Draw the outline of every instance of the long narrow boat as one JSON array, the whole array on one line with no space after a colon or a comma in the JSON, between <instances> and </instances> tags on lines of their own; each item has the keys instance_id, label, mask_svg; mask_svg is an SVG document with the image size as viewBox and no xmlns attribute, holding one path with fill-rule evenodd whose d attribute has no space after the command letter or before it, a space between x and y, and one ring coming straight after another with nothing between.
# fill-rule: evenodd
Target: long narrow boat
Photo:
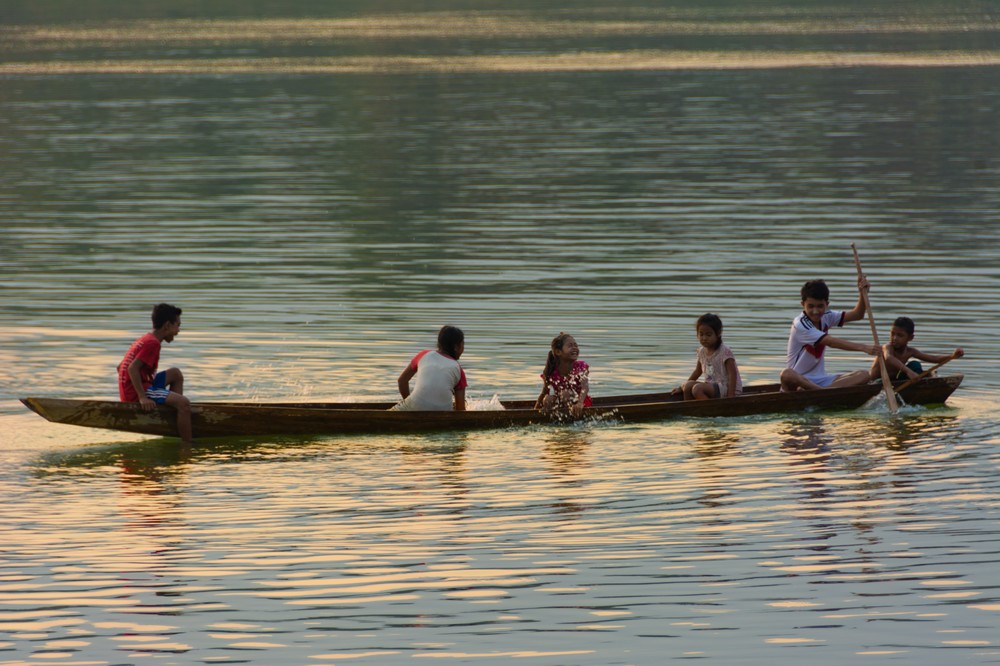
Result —
<instances>
[{"instance_id":1,"label":"long narrow boat","mask_svg":"<svg viewBox=\"0 0 1000 666\"><path fill-rule=\"evenodd\" d=\"M192 403L192 423L195 438L271 435L307 435L423 432L441 430L476 430L547 423L564 418L534 410L532 400L503 401L503 409L476 411L389 411L392 402L326 403L272 403L212 402ZM724 417L822 410L847 410L859 408L883 390L881 384L871 383L859 386L811 391L781 392L776 384L747 387L741 396L705 401L685 401L669 393L656 393L594 398L593 407L586 409L582 418L619 422L639 422L681 417ZM163 406L146 413L135 403L112 401L28 397L21 400L26 406L51 422L163 436L176 436L175 411ZM900 395L908 405L943 404L961 383L962 375L926 378L905 388Z\"/></svg>"}]
</instances>

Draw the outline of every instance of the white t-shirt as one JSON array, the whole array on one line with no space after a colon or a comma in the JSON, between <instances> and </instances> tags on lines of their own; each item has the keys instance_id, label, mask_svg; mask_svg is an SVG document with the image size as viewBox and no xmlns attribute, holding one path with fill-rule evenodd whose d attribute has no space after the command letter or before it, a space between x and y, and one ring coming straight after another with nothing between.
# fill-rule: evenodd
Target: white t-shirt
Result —
<instances>
[{"instance_id":1,"label":"white t-shirt","mask_svg":"<svg viewBox=\"0 0 1000 666\"><path fill-rule=\"evenodd\" d=\"M410 367L416 370L414 387L410 395L393 408L399 410L424 410L445 411L454 409L454 390L466 388L467 382L464 371L457 360L436 351L424 350L417 354L410 362Z\"/></svg>"},{"instance_id":2,"label":"white t-shirt","mask_svg":"<svg viewBox=\"0 0 1000 666\"><path fill-rule=\"evenodd\" d=\"M787 367L799 373L809 380L821 386L827 386L835 380L838 375L828 375L825 370L824 353L826 346L822 344L822 340L827 334L828 329L834 326L839 327L843 326L845 313L841 311L828 311L822 315L820 328L816 327L804 312L795 318L791 326L787 349Z\"/></svg>"}]
</instances>

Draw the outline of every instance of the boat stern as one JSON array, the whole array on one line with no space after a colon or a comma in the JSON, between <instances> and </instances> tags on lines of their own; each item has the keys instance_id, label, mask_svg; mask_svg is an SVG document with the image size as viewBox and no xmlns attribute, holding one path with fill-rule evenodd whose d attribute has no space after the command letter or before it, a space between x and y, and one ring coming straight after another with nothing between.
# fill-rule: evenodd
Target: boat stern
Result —
<instances>
[{"instance_id":1,"label":"boat stern","mask_svg":"<svg viewBox=\"0 0 1000 666\"><path fill-rule=\"evenodd\" d=\"M907 404L916 404L927 405L944 404L947 400L959 387L964 379L963 374L931 377L912 384L899 393Z\"/></svg>"}]
</instances>

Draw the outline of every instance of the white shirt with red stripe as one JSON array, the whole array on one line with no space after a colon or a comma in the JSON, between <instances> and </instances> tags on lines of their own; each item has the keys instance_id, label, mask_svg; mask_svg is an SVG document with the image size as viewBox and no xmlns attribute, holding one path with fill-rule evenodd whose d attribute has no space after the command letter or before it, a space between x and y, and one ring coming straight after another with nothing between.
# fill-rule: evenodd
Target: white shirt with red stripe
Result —
<instances>
[{"instance_id":1,"label":"white shirt with red stripe","mask_svg":"<svg viewBox=\"0 0 1000 666\"><path fill-rule=\"evenodd\" d=\"M825 372L824 353L826 347L822 342L830 327L843 327L845 314L843 311L828 311L822 315L819 328L814 325L805 312L796 317L791 326L787 349L787 367L799 373L809 380L821 386L826 386L833 382L838 375L830 375Z\"/></svg>"},{"instance_id":2,"label":"white shirt with red stripe","mask_svg":"<svg viewBox=\"0 0 1000 666\"><path fill-rule=\"evenodd\" d=\"M401 410L430 410L441 411L454 409L454 390L467 388L467 380L464 372L457 360L433 350L423 350L410 361L410 367L416 370L415 385L411 394L394 408Z\"/></svg>"}]
</instances>

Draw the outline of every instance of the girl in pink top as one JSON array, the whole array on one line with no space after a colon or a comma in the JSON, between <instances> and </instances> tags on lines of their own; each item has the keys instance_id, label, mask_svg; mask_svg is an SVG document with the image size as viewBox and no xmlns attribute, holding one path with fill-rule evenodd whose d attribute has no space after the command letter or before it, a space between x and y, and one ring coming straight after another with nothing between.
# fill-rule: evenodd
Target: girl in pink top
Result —
<instances>
[{"instance_id":1,"label":"girl in pink top","mask_svg":"<svg viewBox=\"0 0 1000 666\"><path fill-rule=\"evenodd\" d=\"M696 331L701 346L698 351L696 367L685 384L674 391L683 392L685 400L699 400L726 397L733 397L742 393L742 381L732 350L722 342L723 323L717 315L710 313L700 316L696 323ZM704 375L704 381L698 380Z\"/></svg>"},{"instance_id":2,"label":"girl in pink top","mask_svg":"<svg viewBox=\"0 0 1000 666\"><path fill-rule=\"evenodd\" d=\"M593 404L589 394L589 367L587 363L579 359L579 348L574 338L566 333L561 333L552 340L545 367L541 376L543 380L543 390L536 401L535 409L548 410L563 408L568 409L574 416L579 416L585 407L589 407Z\"/></svg>"}]
</instances>

